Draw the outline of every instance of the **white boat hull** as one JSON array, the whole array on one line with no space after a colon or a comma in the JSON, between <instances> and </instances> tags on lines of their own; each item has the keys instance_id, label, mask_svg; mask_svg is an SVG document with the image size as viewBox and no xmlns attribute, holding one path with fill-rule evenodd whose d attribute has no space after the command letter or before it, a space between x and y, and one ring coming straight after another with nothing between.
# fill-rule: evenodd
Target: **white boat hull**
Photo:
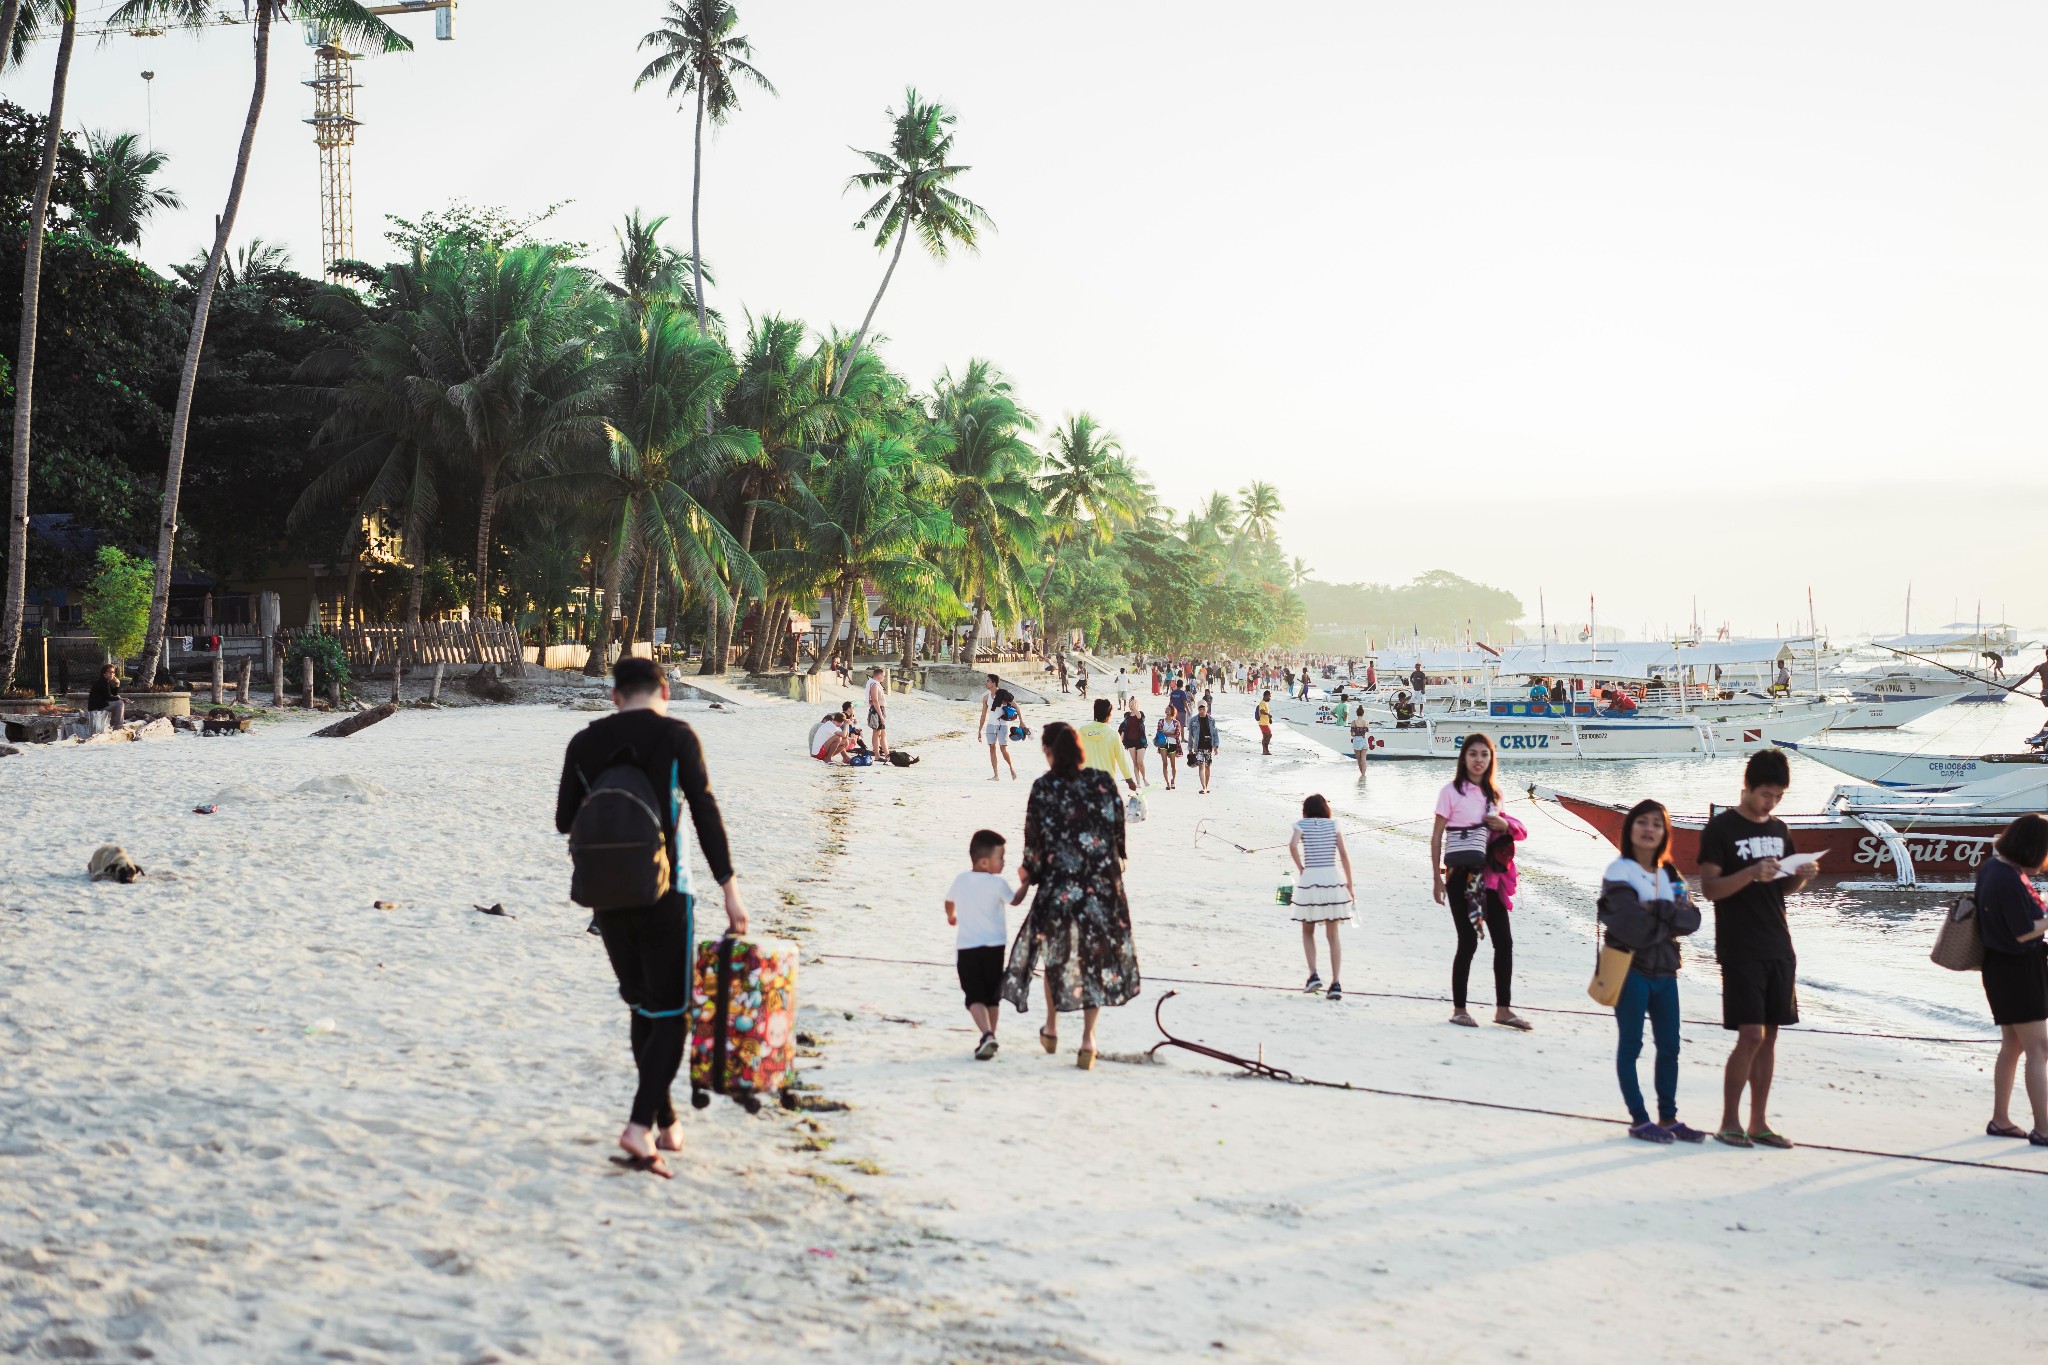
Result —
<instances>
[{"instance_id":1,"label":"white boat hull","mask_svg":"<svg viewBox=\"0 0 2048 1365\"><path fill-rule=\"evenodd\" d=\"M1427 718L1402 726L1374 725L1368 757L1373 760L1454 759L1467 733L1477 731L1493 737L1502 758L1520 761L1558 761L1580 759L1612 761L1745 753L1767 747L1779 740L1801 740L1823 729L1834 714L1832 710L1793 718L1760 718L1722 722L1690 718L1652 715L1628 719L1491 717ZM1349 727L1316 717L1314 705L1276 708L1276 715L1296 732L1348 758L1353 752Z\"/></svg>"},{"instance_id":2,"label":"white boat hull","mask_svg":"<svg viewBox=\"0 0 2048 1365\"><path fill-rule=\"evenodd\" d=\"M2048 764L2031 755L1992 755L1984 756L1912 754L1785 742L1781 746L1858 780L1887 788L1909 788L1928 791L1945 791L2031 766L2048 768Z\"/></svg>"},{"instance_id":3,"label":"white boat hull","mask_svg":"<svg viewBox=\"0 0 2048 1365\"><path fill-rule=\"evenodd\" d=\"M1832 730L1882 730L1899 728L1966 698L1961 690L1944 695L1878 700L1854 699L1842 707L1842 713L1828 728Z\"/></svg>"}]
</instances>

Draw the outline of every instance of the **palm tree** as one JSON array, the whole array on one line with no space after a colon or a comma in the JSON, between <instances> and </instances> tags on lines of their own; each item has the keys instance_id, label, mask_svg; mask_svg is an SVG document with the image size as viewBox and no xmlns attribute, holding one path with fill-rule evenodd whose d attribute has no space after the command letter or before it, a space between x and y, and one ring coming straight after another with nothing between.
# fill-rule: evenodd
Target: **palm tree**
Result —
<instances>
[{"instance_id":1,"label":"palm tree","mask_svg":"<svg viewBox=\"0 0 2048 1365\"><path fill-rule=\"evenodd\" d=\"M252 0L254 74L251 94L226 205L218 220L209 262L197 285L191 325L170 429L150 619L141 676L144 686L153 682L164 640L177 527L177 514L194 393L213 296L247 183L257 130L267 92L270 39L274 21L288 16L293 0ZM296 18L321 25L336 42L354 43L385 52L411 51L411 43L356 0L295 0ZM108 21L117 26L167 20L196 26L212 18L216 0L126 0Z\"/></svg>"},{"instance_id":2,"label":"palm tree","mask_svg":"<svg viewBox=\"0 0 2048 1365\"><path fill-rule=\"evenodd\" d=\"M1085 531L1100 543L1108 540L1117 526L1135 524L1144 506L1143 488L1115 436L1100 427L1092 416L1084 412L1073 416L1053 433L1038 483L1047 525L1044 538L1050 554L1038 591L1041 598L1050 584L1059 548Z\"/></svg>"},{"instance_id":3,"label":"palm tree","mask_svg":"<svg viewBox=\"0 0 2048 1365\"><path fill-rule=\"evenodd\" d=\"M889 595L936 597L936 567L919 551L946 534L945 512L921 494L930 475L913 443L902 436L868 429L857 434L832 459L819 461L816 488L801 482L792 485L792 504L774 507L777 517L789 521L802 537L798 546L764 553L763 563L784 573L830 586L833 602L831 625L810 672L817 675L836 645L850 602L862 598L864 581L877 581Z\"/></svg>"},{"instance_id":4,"label":"palm tree","mask_svg":"<svg viewBox=\"0 0 2048 1365\"><path fill-rule=\"evenodd\" d=\"M988 361L975 359L957 380L948 370L934 387L933 418L944 435L943 461L951 477L944 502L949 517L961 536L957 547L948 557L971 607L963 662L976 663L983 614L992 608L999 619L1011 623L1021 616L1026 589L1023 564L1035 553L1040 533L1038 489L1033 481L1038 459L1023 435L1036 426L1036 419L1015 402L1009 380Z\"/></svg>"},{"instance_id":5,"label":"palm tree","mask_svg":"<svg viewBox=\"0 0 2048 1365\"><path fill-rule=\"evenodd\" d=\"M1254 481L1241 490L1237 504L1238 518L1236 529L1239 539L1272 544L1277 538L1277 519L1285 510L1276 487L1268 482Z\"/></svg>"},{"instance_id":6,"label":"palm tree","mask_svg":"<svg viewBox=\"0 0 2048 1365\"><path fill-rule=\"evenodd\" d=\"M151 183L168 161L168 153L142 147L139 134L88 132L85 174L86 230L94 239L115 245L138 246L145 223L156 211L182 209L182 200L173 190L153 187Z\"/></svg>"},{"instance_id":7,"label":"palm tree","mask_svg":"<svg viewBox=\"0 0 2048 1365\"><path fill-rule=\"evenodd\" d=\"M1303 558L1296 556L1292 560L1288 570L1289 586L1293 588L1300 588L1308 579L1310 574L1314 571Z\"/></svg>"},{"instance_id":8,"label":"palm tree","mask_svg":"<svg viewBox=\"0 0 2048 1365\"><path fill-rule=\"evenodd\" d=\"M0 9L0 69L19 62L25 54L27 45L37 26L37 6L32 2L27 9L27 23L20 22L24 11L23 0L5 0L4 9Z\"/></svg>"},{"instance_id":9,"label":"palm tree","mask_svg":"<svg viewBox=\"0 0 2048 1365\"><path fill-rule=\"evenodd\" d=\"M739 16L729 0L669 0L668 11L659 28L643 37L640 47L662 49L636 79L635 89L667 76L669 97L696 96L691 217L691 259L698 330L706 330L699 213L701 199L703 130L707 115L714 126L722 124L739 105L738 79L745 78L770 94L776 93L772 83L751 62L752 50L749 40L733 32Z\"/></svg>"},{"instance_id":10,"label":"palm tree","mask_svg":"<svg viewBox=\"0 0 2048 1365\"><path fill-rule=\"evenodd\" d=\"M620 247L615 279L605 282L606 291L626 305L628 315L636 319L642 316L653 301L664 298L678 301L687 309L696 310L699 295L685 276L686 261L681 254L659 243L659 233L668 221L664 215L645 220L637 209L628 215L620 228L613 230ZM701 278L715 284L715 276L700 264ZM719 317L715 310L708 315L714 320Z\"/></svg>"},{"instance_id":11,"label":"palm tree","mask_svg":"<svg viewBox=\"0 0 2048 1365\"><path fill-rule=\"evenodd\" d=\"M884 192L854 224L858 231L877 225L876 249L886 249L893 236L896 244L883 280L852 343L852 355L857 356L866 340L876 312L911 234L918 235L931 257L943 260L954 243L976 250L979 228L994 225L983 209L947 186L971 167L951 163L956 115L942 104L921 102L914 88L906 88L903 111L888 111L894 127L888 152L854 150L873 167L849 178L848 188ZM842 390L848 369L842 368L832 390L835 396Z\"/></svg>"},{"instance_id":12,"label":"palm tree","mask_svg":"<svg viewBox=\"0 0 2048 1365\"><path fill-rule=\"evenodd\" d=\"M10 41L18 40L48 18L62 23L41 162L25 240L20 326L16 355L8 557L4 609L0 609L0 692L12 687L19 656L24 617L29 526L28 499L41 280L47 222L61 140L63 113L78 20L76 0L36 0L27 14L16 14Z\"/></svg>"},{"instance_id":13,"label":"palm tree","mask_svg":"<svg viewBox=\"0 0 2048 1365\"><path fill-rule=\"evenodd\" d=\"M562 264L555 248L531 245L502 250L469 248L449 238L429 255L416 247L411 260L388 271L381 288L389 303L353 337L346 381L329 393L338 410L331 436L365 442L357 457L362 471L408 444L480 485L471 614L482 620L489 600L491 529L503 482L562 459L576 446L595 447L603 441L602 410L609 395L605 362L596 345L602 303L583 273Z\"/></svg>"},{"instance_id":14,"label":"palm tree","mask_svg":"<svg viewBox=\"0 0 2048 1365\"><path fill-rule=\"evenodd\" d=\"M698 332L677 305L657 301L639 323L622 318L609 346L618 371L614 420L606 426L608 443L596 464L575 459L557 462L559 471L528 482L536 491L557 488L595 512L605 540L600 549L606 565L606 596L585 672L603 675L611 612L622 604L626 570L651 556L668 567L678 588L688 586L722 614L730 614L732 600L727 581L758 594L762 585L758 568L691 489L714 485L735 465L758 457L759 436L745 429L706 430L701 415L721 399L737 378L734 362L721 343Z\"/></svg>"}]
</instances>

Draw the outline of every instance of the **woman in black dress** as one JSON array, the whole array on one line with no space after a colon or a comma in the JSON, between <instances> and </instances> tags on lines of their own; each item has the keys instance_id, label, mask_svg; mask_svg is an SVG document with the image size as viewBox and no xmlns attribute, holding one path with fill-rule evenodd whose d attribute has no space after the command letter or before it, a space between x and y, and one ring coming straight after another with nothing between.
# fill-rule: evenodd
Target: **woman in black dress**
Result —
<instances>
[{"instance_id":1,"label":"woman in black dress","mask_svg":"<svg viewBox=\"0 0 2048 1365\"><path fill-rule=\"evenodd\" d=\"M1085 1022L1076 1065L1091 1070L1096 1056L1096 1025L1099 1008L1124 1004L1139 993L1140 979L1121 874L1125 851L1124 807L1110 774L1082 767L1083 753L1073 727L1061 721L1043 726L1041 742L1051 770L1034 781L1028 800L1023 858L1019 871L1020 889L1037 886L1036 896L1012 947L1002 993L1020 1013L1028 1012L1031 977L1043 959L1046 1004L1053 1029L1040 1029L1041 1044L1047 1053L1057 1052L1056 1014L1081 1009Z\"/></svg>"},{"instance_id":2,"label":"woman in black dress","mask_svg":"<svg viewBox=\"0 0 2048 1365\"><path fill-rule=\"evenodd\" d=\"M2048 1146L2048 939L2048 913L2030 881L2048 864L2048 818L2029 813L2013 821L1996 840L1993 856L1980 867L1975 893L1977 925L1985 948L1982 976L1986 996L2001 1033L2001 1046L1994 1069L1994 1113L1986 1131L1991 1136L2025 1138L2035 1146ZM2032 1110L2033 1129L2025 1132L2010 1120L2009 1107L2016 1069L2024 1053L2026 1089Z\"/></svg>"}]
</instances>

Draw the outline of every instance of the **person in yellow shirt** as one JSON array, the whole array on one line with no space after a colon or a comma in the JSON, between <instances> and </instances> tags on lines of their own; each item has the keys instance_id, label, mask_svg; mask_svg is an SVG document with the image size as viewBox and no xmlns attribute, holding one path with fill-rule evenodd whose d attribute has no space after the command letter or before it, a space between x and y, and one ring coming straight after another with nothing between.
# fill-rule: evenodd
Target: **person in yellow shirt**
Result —
<instances>
[{"instance_id":1,"label":"person in yellow shirt","mask_svg":"<svg viewBox=\"0 0 2048 1365\"><path fill-rule=\"evenodd\" d=\"M1093 704L1094 721L1075 727L1083 750L1083 767L1099 769L1115 777L1121 777L1132 791L1137 790L1137 783L1117 730L1108 722L1114 706L1108 698L1097 698Z\"/></svg>"},{"instance_id":2,"label":"person in yellow shirt","mask_svg":"<svg viewBox=\"0 0 2048 1365\"><path fill-rule=\"evenodd\" d=\"M1255 715L1262 739L1262 754L1270 756L1270 744L1272 736L1271 692L1266 690L1256 708Z\"/></svg>"}]
</instances>

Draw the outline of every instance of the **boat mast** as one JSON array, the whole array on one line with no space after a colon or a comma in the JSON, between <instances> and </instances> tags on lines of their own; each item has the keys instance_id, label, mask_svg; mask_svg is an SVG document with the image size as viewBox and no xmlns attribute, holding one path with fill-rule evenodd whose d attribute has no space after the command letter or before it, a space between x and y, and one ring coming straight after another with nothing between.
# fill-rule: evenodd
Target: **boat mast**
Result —
<instances>
[{"instance_id":1,"label":"boat mast","mask_svg":"<svg viewBox=\"0 0 2048 1365\"><path fill-rule=\"evenodd\" d=\"M1539 585L1539 636L1542 661L1547 664L1547 616L1545 606L1543 589Z\"/></svg>"},{"instance_id":2,"label":"boat mast","mask_svg":"<svg viewBox=\"0 0 2048 1365\"><path fill-rule=\"evenodd\" d=\"M1820 649L1812 586L1809 584L1807 593L1809 601L1809 623L1813 653L1813 670L1816 699L1822 695L1821 682Z\"/></svg>"}]
</instances>

